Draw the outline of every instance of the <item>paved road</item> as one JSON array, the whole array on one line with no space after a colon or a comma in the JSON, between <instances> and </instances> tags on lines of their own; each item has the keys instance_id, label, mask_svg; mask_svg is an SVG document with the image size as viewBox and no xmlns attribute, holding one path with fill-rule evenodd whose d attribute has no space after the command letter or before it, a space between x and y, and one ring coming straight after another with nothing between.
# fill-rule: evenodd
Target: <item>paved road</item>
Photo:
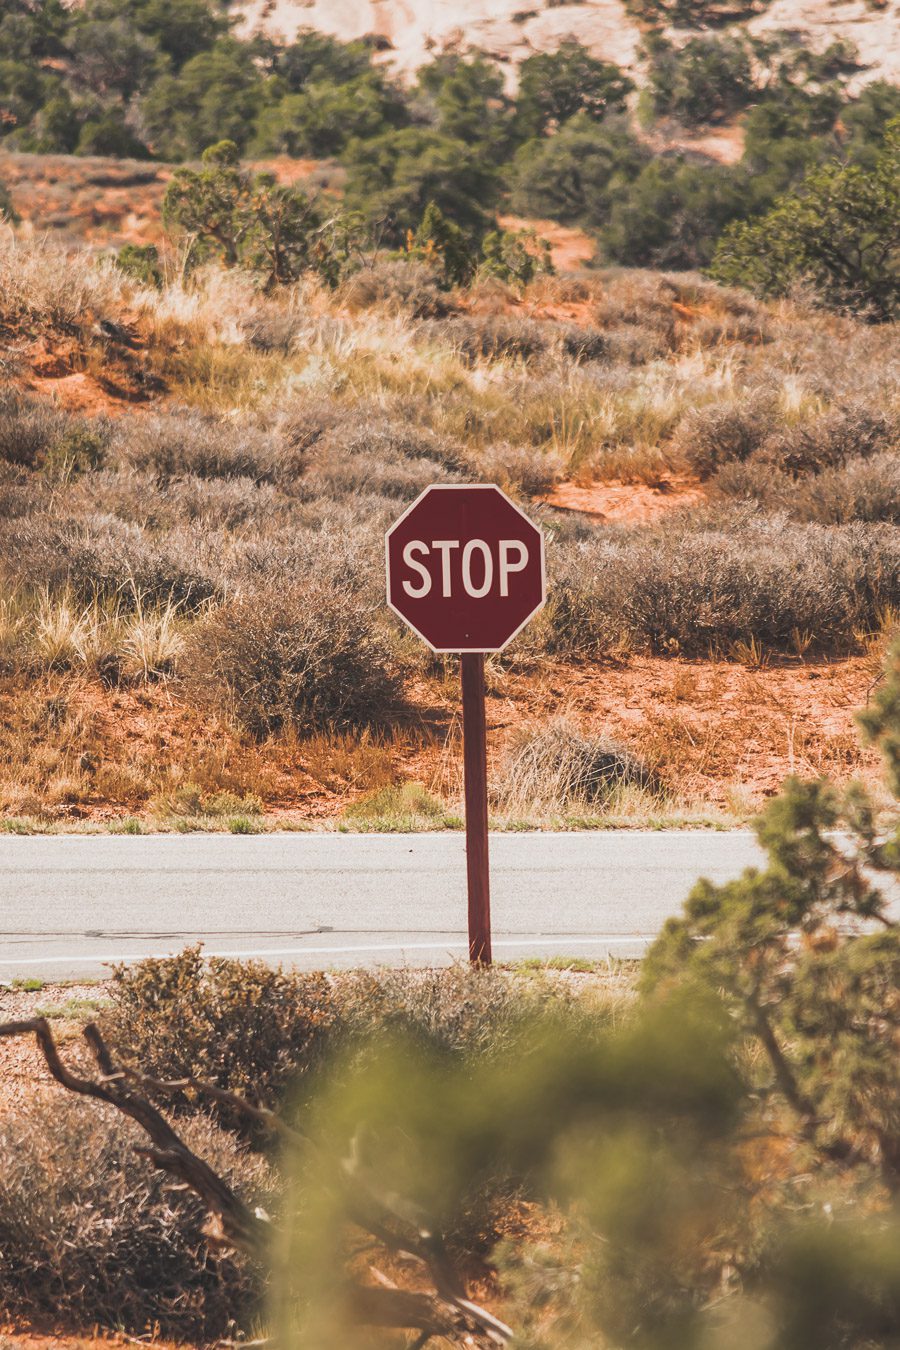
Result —
<instances>
[{"instance_id":1,"label":"paved road","mask_svg":"<svg viewBox=\"0 0 900 1350\"><path fill-rule=\"evenodd\" d=\"M305 968L370 964L440 964L465 954L465 889L464 838L458 834L407 835L275 834L255 837L213 835L0 837L0 981L27 975L60 978L102 975L105 963L169 953L200 939L209 954L250 955ZM495 957L639 955L667 917L677 912L693 882L702 875L721 882L762 859L750 833L612 831L576 834L504 834L491 837Z\"/></svg>"}]
</instances>

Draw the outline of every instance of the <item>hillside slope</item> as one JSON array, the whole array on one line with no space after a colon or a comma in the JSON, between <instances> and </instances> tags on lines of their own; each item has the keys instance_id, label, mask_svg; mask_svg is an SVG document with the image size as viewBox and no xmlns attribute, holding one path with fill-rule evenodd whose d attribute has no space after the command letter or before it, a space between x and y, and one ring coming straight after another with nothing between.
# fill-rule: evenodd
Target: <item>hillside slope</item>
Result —
<instances>
[{"instance_id":1,"label":"hillside slope","mask_svg":"<svg viewBox=\"0 0 900 1350\"><path fill-rule=\"evenodd\" d=\"M292 38L300 28L316 28L347 40L373 34L384 40L384 60L399 71L409 74L436 52L447 48L475 46L486 50L507 67L512 83L517 64L535 51L554 50L563 38L573 35L597 54L640 76L639 47L642 27L620 0L587 0L569 5L558 0L459 0L451 6L436 0L241 0L233 8L243 16L241 30ZM851 83L851 90L876 79L900 80L900 0L869 3L865 0L775 0L741 26L758 36L786 30L811 49L822 50L838 38L856 44L862 69Z\"/></svg>"}]
</instances>

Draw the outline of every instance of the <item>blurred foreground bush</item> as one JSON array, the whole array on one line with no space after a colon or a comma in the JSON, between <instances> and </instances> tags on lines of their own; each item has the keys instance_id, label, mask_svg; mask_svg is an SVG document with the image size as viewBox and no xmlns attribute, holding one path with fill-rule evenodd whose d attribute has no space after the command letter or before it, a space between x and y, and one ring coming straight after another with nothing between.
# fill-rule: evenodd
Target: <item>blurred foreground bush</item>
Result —
<instances>
[{"instance_id":1,"label":"blurred foreground bush","mask_svg":"<svg viewBox=\"0 0 900 1350\"><path fill-rule=\"evenodd\" d=\"M16 1287L9 1306L18 1315L46 1309L50 1289L60 1310L140 1327L142 1314L169 1330L221 1327L224 1308L246 1329L268 1283L272 1321L283 1345L322 1350L424 1345L433 1339L483 1349L509 1342L533 1350L890 1350L900 1321L900 930L877 879L900 874L900 828L856 787L840 796L825 783L790 780L757 824L768 864L720 887L702 880L647 955L637 1003L601 996L611 978L469 970L292 976L190 953L118 973L106 1030L120 1060L97 1058L121 1110L139 1090L174 1107L178 1128L238 1196L212 1215L244 1214L224 1234L245 1256L231 1265L219 1254L215 1280L197 1255L196 1203L182 1195L165 1211L166 1189L133 1184L140 1210L123 1248L121 1176L133 1175L105 1106L87 1135L76 1136L63 1113L37 1132L21 1117L2 1135L14 1161L0 1187L0 1260ZM864 734L882 750L892 791L900 794L900 647L862 719ZM266 1210L252 1209L271 1176L195 1114L210 1099L281 1175ZM161 1170L190 1178L177 1149L146 1151ZM212 1223L206 1229L217 1253L223 1238ZM47 1140L60 1142L51 1168Z\"/></svg>"}]
</instances>

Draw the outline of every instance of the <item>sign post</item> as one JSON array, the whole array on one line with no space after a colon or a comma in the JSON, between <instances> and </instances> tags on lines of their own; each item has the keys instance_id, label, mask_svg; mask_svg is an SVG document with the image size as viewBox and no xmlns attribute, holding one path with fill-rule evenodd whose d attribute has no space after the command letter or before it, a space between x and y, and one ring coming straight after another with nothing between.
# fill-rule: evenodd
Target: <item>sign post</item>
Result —
<instances>
[{"instance_id":1,"label":"sign post","mask_svg":"<svg viewBox=\"0 0 900 1350\"><path fill-rule=\"evenodd\" d=\"M469 956L474 965L491 964L484 653L501 651L546 601L543 534L497 486L456 484L427 487L386 534L387 604L435 651L461 654L468 901Z\"/></svg>"},{"instance_id":2,"label":"sign post","mask_svg":"<svg viewBox=\"0 0 900 1350\"><path fill-rule=\"evenodd\" d=\"M460 656L463 716L464 772L468 910L469 956L472 964L489 965L492 959L490 901L484 655L480 653L465 653Z\"/></svg>"}]
</instances>

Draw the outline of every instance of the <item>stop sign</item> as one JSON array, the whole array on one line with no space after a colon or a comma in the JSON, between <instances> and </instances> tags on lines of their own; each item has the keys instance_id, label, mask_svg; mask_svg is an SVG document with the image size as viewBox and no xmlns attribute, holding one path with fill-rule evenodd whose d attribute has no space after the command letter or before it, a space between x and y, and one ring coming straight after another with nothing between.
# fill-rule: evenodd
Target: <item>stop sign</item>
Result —
<instances>
[{"instance_id":1,"label":"stop sign","mask_svg":"<svg viewBox=\"0 0 900 1350\"><path fill-rule=\"evenodd\" d=\"M545 602L544 535L496 485L435 485L426 489L389 530L386 537L387 596L389 606L436 652L493 652L502 649Z\"/></svg>"}]
</instances>

